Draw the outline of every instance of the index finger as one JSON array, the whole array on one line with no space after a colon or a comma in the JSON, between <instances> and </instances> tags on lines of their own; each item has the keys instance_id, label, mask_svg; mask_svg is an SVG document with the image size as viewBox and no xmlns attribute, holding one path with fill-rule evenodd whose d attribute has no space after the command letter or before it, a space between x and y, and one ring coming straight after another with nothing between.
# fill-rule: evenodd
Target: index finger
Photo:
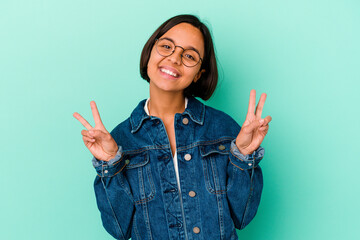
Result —
<instances>
[{"instance_id":1,"label":"index finger","mask_svg":"<svg viewBox=\"0 0 360 240\"><path fill-rule=\"evenodd\" d=\"M91 101L90 103L93 116L95 123L95 125L103 125L98 111L95 101Z\"/></svg>"},{"instance_id":2,"label":"index finger","mask_svg":"<svg viewBox=\"0 0 360 240\"><path fill-rule=\"evenodd\" d=\"M248 107L248 111L247 115L249 116L250 115L254 115L255 108L256 96L256 92L253 88L250 92L249 103Z\"/></svg>"},{"instance_id":3,"label":"index finger","mask_svg":"<svg viewBox=\"0 0 360 240\"><path fill-rule=\"evenodd\" d=\"M75 112L73 115L85 128L89 130L93 128L92 127L79 113Z\"/></svg>"}]
</instances>

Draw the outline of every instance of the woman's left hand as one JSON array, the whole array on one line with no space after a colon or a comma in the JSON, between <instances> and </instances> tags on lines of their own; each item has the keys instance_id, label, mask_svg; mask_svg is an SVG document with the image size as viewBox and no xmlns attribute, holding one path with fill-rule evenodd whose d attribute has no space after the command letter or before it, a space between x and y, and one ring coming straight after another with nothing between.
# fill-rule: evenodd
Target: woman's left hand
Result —
<instances>
[{"instance_id":1,"label":"woman's left hand","mask_svg":"<svg viewBox=\"0 0 360 240\"><path fill-rule=\"evenodd\" d=\"M242 126L241 130L236 139L236 144L238 148L243 155L251 154L259 147L268 131L269 127L268 123L273 119L269 115L263 119L261 117L262 112L265 101L267 96L264 92L261 96L255 112L256 94L256 90L251 90L250 95L248 110L247 116Z\"/></svg>"}]
</instances>

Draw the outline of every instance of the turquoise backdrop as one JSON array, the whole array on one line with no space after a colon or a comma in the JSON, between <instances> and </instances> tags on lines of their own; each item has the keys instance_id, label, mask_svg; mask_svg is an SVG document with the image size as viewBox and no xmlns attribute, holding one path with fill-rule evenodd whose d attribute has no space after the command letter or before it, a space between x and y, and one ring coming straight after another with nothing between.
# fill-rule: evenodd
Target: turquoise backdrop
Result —
<instances>
[{"instance_id":1,"label":"turquoise backdrop","mask_svg":"<svg viewBox=\"0 0 360 240\"><path fill-rule=\"evenodd\" d=\"M139 60L142 47L155 29L166 19L181 13L195 14L207 23L213 34L220 70L220 83L215 95L206 104L222 110L242 124L245 118L250 90L256 89L258 98L263 91L268 94L263 114L273 116L269 132L262 145L266 150L266 155L261 164L264 175L264 190L258 213L248 227L238 232L240 239L255 240L360 239L360 211L359 144L360 30L360 2L356 0L260 0L184 1L56 0L0 0L0 157L1 161L0 240L34 239L38 240L91 239L113 239L103 229L92 186L95 173L90 161L92 157L84 145L80 133L83 127L72 115L76 110L93 124L89 101L96 100L104 123L109 131L128 116L140 100L148 97L148 85L139 75Z\"/></svg>"}]
</instances>

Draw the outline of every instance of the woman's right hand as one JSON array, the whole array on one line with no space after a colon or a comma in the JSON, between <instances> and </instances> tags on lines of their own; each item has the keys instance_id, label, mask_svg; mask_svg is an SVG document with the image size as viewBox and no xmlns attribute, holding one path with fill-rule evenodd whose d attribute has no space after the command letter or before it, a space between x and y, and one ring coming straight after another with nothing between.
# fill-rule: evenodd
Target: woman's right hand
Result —
<instances>
[{"instance_id":1,"label":"woman's right hand","mask_svg":"<svg viewBox=\"0 0 360 240\"><path fill-rule=\"evenodd\" d=\"M115 157L118 150L117 144L110 134L105 128L102 122L95 102L91 100L90 104L95 123L95 127L93 127L78 113L76 112L72 115L88 130L82 130L81 132L85 146L87 147L94 156L96 158L99 160L108 161Z\"/></svg>"}]
</instances>

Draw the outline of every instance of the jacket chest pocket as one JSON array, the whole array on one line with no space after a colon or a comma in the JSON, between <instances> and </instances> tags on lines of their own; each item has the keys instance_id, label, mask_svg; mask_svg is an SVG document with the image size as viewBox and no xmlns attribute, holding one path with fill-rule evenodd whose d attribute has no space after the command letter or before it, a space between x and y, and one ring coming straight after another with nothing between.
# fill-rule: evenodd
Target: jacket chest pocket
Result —
<instances>
[{"instance_id":1,"label":"jacket chest pocket","mask_svg":"<svg viewBox=\"0 0 360 240\"><path fill-rule=\"evenodd\" d=\"M152 174L151 165L149 159L148 153L146 151L141 153L135 154L128 154L123 157L128 163L125 168L124 174L128 181L130 186L132 195L135 203L140 204L150 201L154 198L155 194L155 188Z\"/></svg>"},{"instance_id":2,"label":"jacket chest pocket","mask_svg":"<svg viewBox=\"0 0 360 240\"><path fill-rule=\"evenodd\" d=\"M228 160L231 140L223 141L212 144L205 144L200 146L200 153L202 157L202 164L205 182L207 189L210 193L217 194L226 194L227 178L227 170Z\"/></svg>"}]
</instances>

